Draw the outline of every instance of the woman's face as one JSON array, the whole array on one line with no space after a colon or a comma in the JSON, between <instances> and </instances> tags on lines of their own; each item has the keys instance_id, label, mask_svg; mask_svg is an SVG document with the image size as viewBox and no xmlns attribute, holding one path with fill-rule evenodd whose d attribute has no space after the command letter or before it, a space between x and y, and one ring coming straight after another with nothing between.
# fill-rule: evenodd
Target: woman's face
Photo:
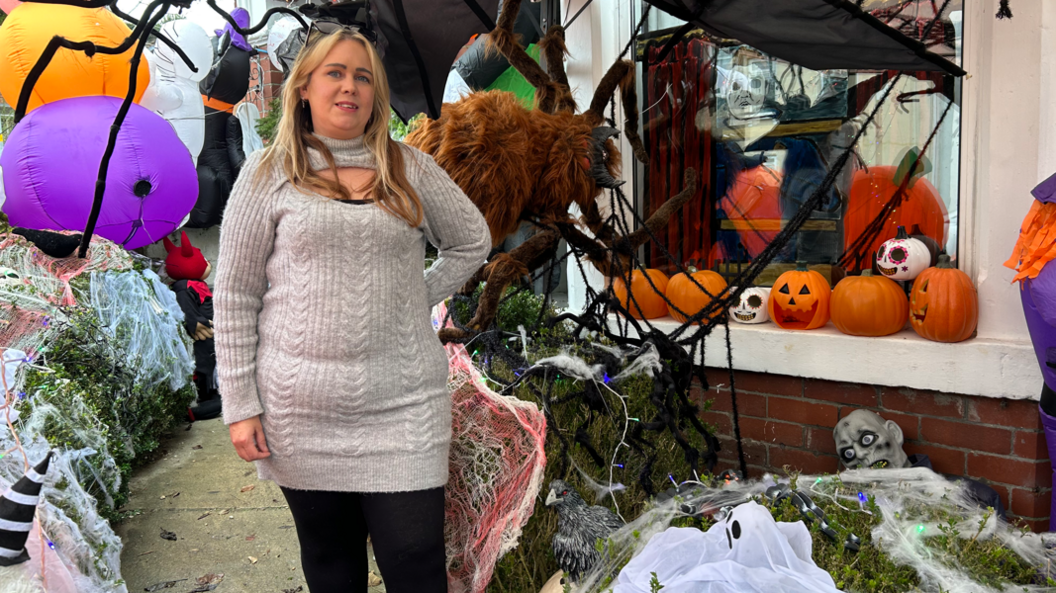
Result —
<instances>
[{"instance_id":1,"label":"woman's face","mask_svg":"<svg viewBox=\"0 0 1056 593\"><path fill-rule=\"evenodd\" d=\"M316 69L312 71L307 86L301 90L301 98L308 101L314 132L325 137L337 139L352 139L362 135L371 116L374 97L374 76L368 52L358 41L345 40L336 44Z\"/></svg>"}]
</instances>

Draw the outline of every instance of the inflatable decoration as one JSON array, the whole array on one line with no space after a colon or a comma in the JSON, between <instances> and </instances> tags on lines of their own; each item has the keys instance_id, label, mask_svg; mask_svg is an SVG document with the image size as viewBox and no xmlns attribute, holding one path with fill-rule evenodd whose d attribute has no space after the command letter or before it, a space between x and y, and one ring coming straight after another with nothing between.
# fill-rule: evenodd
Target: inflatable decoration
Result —
<instances>
[{"instance_id":1,"label":"inflatable decoration","mask_svg":"<svg viewBox=\"0 0 1056 593\"><path fill-rule=\"evenodd\" d=\"M222 213L245 155L242 151L242 132L238 121L232 114L235 104L241 101L249 90L250 58L255 51L229 23L222 32L216 60L206 78L199 83L205 106L204 144L197 163L199 182L199 198L191 213L187 226L191 228L208 228L220 223ZM246 27L250 21L246 9L238 8L231 13L241 27Z\"/></svg>"},{"instance_id":2,"label":"inflatable decoration","mask_svg":"<svg viewBox=\"0 0 1056 593\"><path fill-rule=\"evenodd\" d=\"M15 127L0 157L7 199L3 207L11 225L34 229L83 230L93 205L93 197L100 159L107 145L110 128L122 103L120 99L104 96L67 99L45 105L29 114ZM98 234L131 250L155 242L177 228L191 208L197 195L197 184L193 165L187 150L169 123L143 107L132 104L118 134L114 152L109 162L107 182L96 229Z\"/></svg>"},{"instance_id":3,"label":"inflatable decoration","mask_svg":"<svg viewBox=\"0 0 1056 593\"><path fill-rule=\"evenodd\" d=\"M291 66L304 42L306 33L297 20L291 17L282 17L269 30L266 48L270 62L284 74L288 74Z\"/></svg>"},{"instance_id":4,"label":"inflatable decoration","mask_svg":"<svg viewBox=\"0 0 1056 593\"><path fill-rule=\"evenodd\" d=\"M27 2L6 19L0 31L0 93L9 105L16 106L25 80L52 38L57 35L76 42L90 42L98 46L118 47L132 32L116 15L104 8L90 9L58 4ZM90 58L78 51L59 50L35 84L29 99L27 112L45 104L71 97L95 95L125 96L128 90L130 62L133 53L131 49L116 55L98 52ZM133 100L139 102L150 80L148 65L141 61L138 66Z\"/></svg>"},{"instance_id":5,"label":"inflatable decoration","mask_svg":"<svg viewBox=\"0 0 1056 593\"><path fill-rule=\"evenodd\" d=\"M23 3L18 0L0 0L0 8L4 13L9 14L16 8Z\"/></svg>"},{"instance_id":6,"label":"inflatable decoration","mask_svg":"<svg viewBox=\"0 0 1056 593\"><path fill-rule=\"evenodd\" d=\"M148 57L150 64L151 82L139 103L143 106L155 112L170 122L190 153L192 160L196 162L204 142L204 107L197 83L206 77L213 60L213 50L208 35L201 27L186 19L169 22L162 26L161 33L181 47L197 68L197 73L183 62L173 49L160 43Z\"/></svg>"}]
</instances>

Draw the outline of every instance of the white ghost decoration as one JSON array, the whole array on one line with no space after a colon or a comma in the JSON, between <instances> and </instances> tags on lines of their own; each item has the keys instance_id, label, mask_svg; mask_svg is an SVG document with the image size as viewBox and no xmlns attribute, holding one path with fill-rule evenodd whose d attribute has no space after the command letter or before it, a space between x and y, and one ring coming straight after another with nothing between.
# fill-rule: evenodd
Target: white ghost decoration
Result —
<instances>
[{"instance_id":1,"label":"white ghost decoration","mask_svg":"<svg viewBox=\"0 0 1056 593\"><path fill-rule=\"evenodd\" d=\"M291 34L302 28L300 21L288 14L275 21L269 28L266 49L269 59L274 67L285 74L289 72L292 62L289 55L284 55L282 45L285 41L290 40ZM305 33L301 33L302 38Z\"/></svg>"},{"instance_id":2,"label":"white ghost decoration","mask_svg":"<svg viewBox=\"0 0 1056 593\"><path fill-rule=\"evenodd\" d=\"M769 321L768 302L771 288L765 287L752 287L746 289L741 295L738 303L730 307L728 311L731 319L736 322L746 324L759 324ZM738 289L734 286L729 292L733 292Z\"/></svg>"},{"instance_id":3,"label":"white ghost decoration","mask_svg":"<svg viewBox=\"0 0 1056 593\"><path fill-rule=\"evenodd\" d=\"M650 593L653 572L666 593L838 593L832 577L813 562L811 536L803 522L777 523L766 508L753 501L738 506L724 519L716 523L706 532L691 528L670 528L652 538L638 555L621 570L613 593Z\"/></svg>"},{"instance_id":4,"label":"white ghost decoration","mask_svg":"<svg viewBox=\"0 0 1056 593\"><path fill-rule=\"evenodd\" d=\"M207 33L198 25L185 19L168 22L161 27L160 33L175 43L190 59L197 69L194 73L176 52L166 44L159 41L152 52L147 55L150 68L151 80L140 102L141 105L157 113L172 124L178 136L187 147L195 164L204 143L204 106L198 83L208 75L213 59L213 49Z\"/></svg>"}]
</instances>

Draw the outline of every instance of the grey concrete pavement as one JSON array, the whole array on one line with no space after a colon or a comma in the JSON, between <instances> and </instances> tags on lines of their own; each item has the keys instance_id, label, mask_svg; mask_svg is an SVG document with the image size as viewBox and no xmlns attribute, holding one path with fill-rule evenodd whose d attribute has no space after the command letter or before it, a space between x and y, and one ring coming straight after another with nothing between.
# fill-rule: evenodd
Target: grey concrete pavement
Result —
<instances>
[{"instance_id":1,"label":"grey concrete pavement","mask_svg":"<svg viewBox=\"0 0 1056 593\"><path fill-rule=\"evenodd\" d=\"M123 509L129 516L114 527L123 541L122 572L130 593L152 589L172 593L211 590L198 586L196 578L207 584L209 574L224 574L216 589L217 593L308 593L299 561L299 548L292 518L279 488L271 482L258 481L254 466L239 459L230 443L226 426L218 419L193 423L189 431L178 429L176 435L161 446L167 452L153 463L137 470L130 481L131 498ZM384 585L369 589L373 593L384 593ZM178 581L167 588L160 588L171 581ZM378 572L371 557L371 569Z\"/></svg>"}]
</instances>

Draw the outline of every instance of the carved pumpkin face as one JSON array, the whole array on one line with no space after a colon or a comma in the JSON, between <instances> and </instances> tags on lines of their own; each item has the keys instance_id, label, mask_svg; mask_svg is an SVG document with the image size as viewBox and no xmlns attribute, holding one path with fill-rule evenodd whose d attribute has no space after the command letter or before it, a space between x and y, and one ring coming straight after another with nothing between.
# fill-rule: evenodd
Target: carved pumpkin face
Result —
<instances>
[{"instance_id":1,"label":"carved pumpkin face","mask_svg":"<svg viewBox=\"0 0 1056 593\"><path fill-rule=\"evenodd\" d=\"M777 325L786 329L813 329L824 326L829 321L829 304L831 289L828 283L820 273L807 269L804 262L797 262L797 269L786 272L778 277L770 293L768 307L770 316Z\"/></svg>"},{"instance_id":2,"label":"carved pumpkin face","mask_svg":"<svg viewBox=\"0 0 1056 593\"><path fill-rule=\"evenodd\" d=\"M736 322L747 324L759 324L769 321L768 302L771 289L764 287L752 287L746 289L741 295L738 303L729 308L730 318ZM730 291L737 291L736 287Z\"/></svg>"},{"instance_id":3,"label":"carved pumpkin face","mask_svg":"<svg viewBox=\"0 0 1056 593\"><path fill-rule=\"evenodd\" d=\"M923 241L908 236L904 227L899 227L897 237L887 241L881 245L876 254L877 268L884 276L894 280L912 280L931 265L931 252Z\"/></svg>"},{"instance_id":4,"label":"carved pumpkin face","mask_svg":"<svg viewBox=\"0 0 1056 593\"><path fill-rule=\"evenodd\" d=\"M978 298L975 288L967 274L953 267L947 255L941 255L936 267L927 269L918 276L912 288L910 299L910 317L911 327L921 336L932 341L947 342L958 342L969 338L975 331L978 320Z\"/></svg>"}]
</instances>

